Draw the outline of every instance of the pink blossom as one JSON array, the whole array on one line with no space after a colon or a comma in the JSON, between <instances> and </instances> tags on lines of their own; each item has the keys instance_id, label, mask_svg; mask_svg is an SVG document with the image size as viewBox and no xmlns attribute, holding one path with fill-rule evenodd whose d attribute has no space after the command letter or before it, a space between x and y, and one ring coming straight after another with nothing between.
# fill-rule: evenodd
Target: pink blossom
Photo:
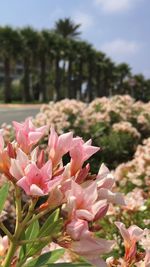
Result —
<instances>
[{"instance_id":1,"label":"pink blossom","mask_svg":"<svg viewBox=\"0 0 150 267\"><path fill-rule=\"evenodd\" d=\"M52 164L50 160L40 169L38 168L35 163L30 164L26 167L25 172L25 176L20 179L17 183L17 185L23 188L27 195L40 196L47 195L53 187L55 187L60 182L61 178L61 176L55 177L55 179L52 179Z\"/></svg>"},{"instance_id":2,"label":"pink blossom","mask_svg":"<svg viewBox=\"0 0 150 267\"><path fill-rule=\"evenodd\" d=\"M0 235L0 256L4 256L9 246L9 241L7 236L1 237Z\"/></svg>"},{"instance_id":3,"label":"pink blossom","mask_svg":"<svg viewBox=\"0 0 150 267\"><path fill-rule=\"evenodd\" d=\"M135 265L138 267L150 267L150 250L147 250L146 253L144 260L136 263Z\"/></svg>"},{"instance_id":4,"label":"pink blossom","mask_svg":"<svg viewBox=\"0 0 150 267\"><path fill-rule=\"evenodd\" d=\"M97 190L97 186L95 182L94 182L87 187L83 188L75 182L73 180L71 183L71 189L66 192L66 196L67 202L64 209L67 211L69 218L75 218L84 219L90 221L94 220L96 217L98 220L97 215L101 216L101 215L107 207L107 201L105 200L101 200L97 201L98 194Z\"/></svg>"},{"instance_id":5,"label":"pink blossom","mask_svg":"<svg viewBox=\"0 0 150 267\"><path fill-rule=\"evenodd\" d=\"M115 224L119 229L122 236L124 240L125 250L125 260L130 262L135 257L136 253L136 245L137 241L139 241L143 235L144 231L142 229L135 225L130 226L128 229L126 229L124 224L120 222L116 222Z\"/></svg>"},{"instance_id":6,"label":"pink blossom","mask_svg":"<svg viewBox=\"0 0 150 267\"><path fill-rule=\"evenodd\" d=\"M85 144L84 141L81 139L83 138L74 138L72 145L72 148L70 149L71 163L70 169L71 171L71 176L74 176L82 167L83 163L87 160L100 149L99 147L91 146L91 140L88 140Z\"/></svg>"},{"instance_id":7,"label":"pink blossom","mask_svg":"<svg viewBox=\"0 0 150 267\"><path fill-rule=\"evenodd\" d=\"M15 160L14 158L11 159L10 170L11 175L18 180L24 176L25 174L25 168L31 163L33 163L37 161L38 157L38 147L37 147L30 153L30 157L19 148L16 151L16 156Z\"/></svg>"},{"instance_id":8,"label":"pink blossom","mask_svg":"<svg viewBox=\"0 0 150 267\"><path fill-rule=\"evenodd\" d=\"M2 130L0 130L0 152L1 154L4 148L4 138L3 137Z\"/></svg>"},{"instance_id":9,"label":"pink blossom","mask_svg":"<svg viewBox=\"0 0 150 267\"><path fill-rule=\"evenodd\" d=\"M2 131L0 131L0 173L4 173L7 177L7 178L11 179L12 178L9 172L10 162L10 160L7 149L3 147L5 146L5 145L2 133Z\"/></svg>"},{"instance_id":10,"label":"pink blossom","mask_svg":"<svg viewBox=\"0 0 150 267\"><path fill-rule=\"evenodd\" d=\"M95 266L97 267L102 266L100 267L105 267L107 266L104 260L101 259L100 256L101 255L105 253L107 253L111 251L113 246L114 246L114 241L111 241L99 238L95 238L92 234L91 232L87 231L81 238L79 241L73 241L71 245L71 250L79 255L84 257L87 261L91 263Z\"/></svg>"},{"instance_id":11,"label":"pink blossom","mask_svg":"<svg viewBox=\"0 0 150 267\"><path fill-rule=\"evenodd\" d=\"M88 230L88 225L87 221L86 221L79 219L74 219L69 223L67 224L66 229L67 234L69 234L72 239L78 241L76 240L80 240L82 237L83 236L85 235Z\"/></svg>"},{"instance_id":12,"label":"pink blossom","mask_svg":"<svg viewBox=\"0 0 150 267\"><path fill-rule=\"evenodd\" d=\"M53 165L55 166L59 163L62 158L62 156L66 154L70 149L72 144L73 137L73 133L71 132L63 134L58 137L57 133L56 133L54 128L52 126L51 131L48 142L49 150L49 156L52 161Z\"/></svg>"},{"instance_id":13,"label":"pink blossom","mask_svg":"<svg viewBox=\"0 0 150 267\"><path fill-rule=\"evenodd\" d=\"M19 123L15 121L13 121L13 124L15 128L16 134L16 138L17 142L22 150L26 153L29 153L31 149L42 137L44 135L47 128L47 126L43 126L39 128L35 128L33 124L32 123L31 119L29 118L30 119L26 119L24 123Z\"/></svg>"}]
</instances>

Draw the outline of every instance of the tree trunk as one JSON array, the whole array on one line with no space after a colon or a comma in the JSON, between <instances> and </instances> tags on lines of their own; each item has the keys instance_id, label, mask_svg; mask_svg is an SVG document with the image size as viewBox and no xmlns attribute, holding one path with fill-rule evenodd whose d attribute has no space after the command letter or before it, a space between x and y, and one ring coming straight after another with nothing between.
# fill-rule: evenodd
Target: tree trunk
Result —
<instances>
[{"instance_id":1,"label":"tree trunk","mask_svg":"<svg viewBox=\"0 0 150 267\"><path fill-rule=\"evenodd\" d=\"M46 85L46 63L45 56L42 56L40 62L40 66L41 70L40 75L40 90L42 97L41 96L41 101L45 101L44 102L47 100Z\"/></svg>"},{"instance_id":2,"label":"tree trunk","mask_svg":"<svg viewBox=\"0 0 150 267\"><path fill-rule=\"evenodd\" d=\"M88 70L88 81L87 90L87 94L88 102L91 102L93 98L93 72L92 65L93 64L89 63Z\"/></svg>"},{"instance_id":3,"label":"tree trunk","mask_svg":"<svg viewBox=\"0 0 150 267\"><path fill-rule=\"evenodd\" d=\"M72 60L70 57L69 61L68 72L68 81L67 92L68 90L67 95L69 99L72 98Z\"/></svg>"},{"instance_id":4,"label":"tree trunk","mask_svg":"<svg viewBox=\"0 0 150 267\"><path fill-rule=\"evenodd\" d=\"M4 85L4 99L5 103L7 103L11 102L11 87L10 72L10 59L6 57L4 60L4 70L5 74Z\"/></svg>"},{"instance_id":5,"label":"tree trunk","mask_svg":"<svg viewBox=\"0 0 150 267\"><path fill-rule=\"evenodd\" d=\"M82 88L83 74L83 65L82 58L79 63L79 68L78 83L78 87L79 95L79 99L82 100Z\"/></svg>"},{"instance_id":6,"label":"tree trunk","mask_svg":"<svg viewBox=\"0 0 150 267\"><path fill-rule=\"evenodd\" d=\"M59 64L60 59L59 55L57 55L55 63L55 85L56 95L56 99L57 101L61 99L61 91L60 93L61 87L61 78Z\"/></svg>"},{"instance_id":7,"label":"tree trunk","mask_svg":"<svg viewBox=\"0 0 150 267\"><path fill-rule=\"evenodd\" d=\"M24 59L24 72L23 87L23 101L25 102L29 102L31 101L30 92L30 69L29 65L30 67L29 59L30 58L26 57Z\"/></svg>"},{"instance_id":8,"label":"tree trunk","mask_svg":"<svg viewBox=\"0 0 150 267\"><path fill-rule=\"evenodd\" d=\"M101 97L101 88L102 90L101 81L101 71L98 67L97 69L96 78L96 97Z\"/></svg>"}]
</instances>

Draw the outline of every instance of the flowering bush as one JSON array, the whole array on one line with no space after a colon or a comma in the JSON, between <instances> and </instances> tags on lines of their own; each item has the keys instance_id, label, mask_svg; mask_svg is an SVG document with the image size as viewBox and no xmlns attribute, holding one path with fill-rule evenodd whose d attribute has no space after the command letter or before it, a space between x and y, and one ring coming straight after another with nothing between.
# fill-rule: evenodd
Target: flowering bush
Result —
<instances>
[{"instance_id":1,"label":"flowering bush","mask_svg":"<svg viewBox=\"0 0 150 267\"><path fill-rule=\"evenodd\" d=\"M144 266L148 267L150 263L150 250L148 245L150 241L149 232L147 229L143 230L134 224L127 229L121 221L115 223L119 230L124 240L125 252L123 257L117 258L107 256L103 258L103 255L110 253L115 245L115 240L110 240L106 239L107 233L103 239L104 231L103 222L112 205L119 205L125 208L125 203L122 194L118 192L114 192L114 178L105 165L101 165L98 174L90 174L90 165L85 162L100 149L92 145L90 140L85 143L81 137L73 137L72 131L58 136L53 127L48 138L48 143L44 150L37 144L48 130L46 125L37 129L28 118L24 123L13 122L16 136L14 141L5 143L2 132L0 132L0 173L6 177L7 181L0 189L0 210L1 214L0 223L0 227L3 232L4 236L0 238L0 262L2 267L7 267L11 266L15 267L62 266L92 266L121 266ZM13 196L16 210L14 231L10 231L3 222L3 207L10 192ZM143 249L135 247L138 241ZM67 154L68 162L63 160ZM68 262L80 262L78 263L67 263ZM110 220L108 225L112 224ZM107 258L106 263L104 258Z\"/></svg>"},{"instance_id":2,"label":"flowering bush","mask_svg":"<svg viewBox=\"0 0 150 267\"><path fill-rule=\"evenodd\" d=\"M110 168L116 168L121 163L132 159L133 156L138 144L144 139L150 136L150 103L135 102L129 95L119 96L120 95L110 98L103 97L96 99L89 104L86 104L81 101L65 99L56 103L51 102L47 105L43 105L40 112L35 119L35 123L37 126L48 125L54 125L57 132L61 134L65 132L72 131L77 135L81 135L85 140L92 138L94 146L100 146L103 150L103 154L97 154L93 161L92 165L94 169L98 166L97 162L104 162L110 166Z\"/></svg>"}]
</instances>

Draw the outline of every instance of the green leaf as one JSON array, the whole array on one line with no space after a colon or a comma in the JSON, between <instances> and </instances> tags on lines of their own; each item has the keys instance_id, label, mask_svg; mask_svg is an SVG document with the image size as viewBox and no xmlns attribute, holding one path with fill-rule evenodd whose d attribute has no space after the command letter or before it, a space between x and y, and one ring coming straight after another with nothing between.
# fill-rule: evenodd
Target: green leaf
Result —
<instances>
[{"instance_id":1,"label":"green leaf","mask_svg":"<svg viewBox=\"0 0 150 267\"><path fill-rule=\"evenodd\" d=\"M37 237L39 233L39 224L38 220L35 220L32 224L31 222L31 226L30 224L29 226L26 230L25 235L25 239L27 240L31 240ZM31 248L32 246L31 244L28 244L27 246L28 250L30 246Z\"/></svg>"},{"instance_id":2,"label":"green leaf","mask_svg":"<svg viewBox=\"0 0 150 267\"><path fill-rule=\"evenodd\" d=\"M57 263L55 264L46 264L41 267L90 267L94 266L86 263ZM36 267L35 265L34 267Z\"/></svg>"},{"instance_id":3,"label":"green leaf","mask_svg":"<svg viewBox=\"0 0 150 267\"><path fill-rule=\"evenodd\" d=\"M48 244L52 241L52 237L53 237L59 233L63 223L63 220L61 218L56 221L54 220L50 225L50 220L49 220L52 215L51 214L49 218L48 218L46 222L49 221L49 224L45 227L42 228L46 230L43 231L43 234L40 230L41 233L36 237L39 238L39 244L35 243L37 244L32 244L32 248L31 248L29 252L28 250L28 255L31 256L35 254L39 251L40 251ZM48 237L50 238L46 241L44 241L40 242L40 238L42 238L43 237ZM44 225L46 226L46 224Z\"/></svg>"},{"instance_id":4,"label":"green leaf","mask_svg":"<svg viewBox=\"0 0 150 267\"><path fill-rule=\"evenodd\" d=\"M36 253L41 251L44 247L52 241L52 237L59 233L60 230L62 226L63 222L61 218L59 218L59 209L57 209L51 214L50 215L42 226L38 233L37 238L39 238L39 242L40 243L32 243L32 245L28 251L28 256L32 256L36 254ZM42 238L43 237L49 237L48 240L44 241L42 241L41 243L40 238Z\"/></svg>"},{"instance_id":5,"label":"green leaf","mask_svg":"<svg viewBox=\"0 0 150 267\"><path fill-rule=\"evenodd\" d=\"M45 232L47 232L47 231L52 224L53 226L53 223L57 221L59 217L59 209L56 210L51 214L50 215L45 222L41 228L39 232L39 235L38 236L40 237L43 236L41 237L45 236Z\"/></svg>"},{"instance_id":6,"label":"green leaf","mask_svg":"<svg viewBox=\"0 0 150 267\"><path fill-rule=\"evenodd\" d=\"M5 183L1 189L0 190L0 214L3 209L4 204L7 198L9 189L9 183Z\"/></svg>"},{"instance_id":7,"label":"green leaf","mask_svg":"<svg viewBox=\"0 0 150 267\"><path fill-rule=\"evenodd\" d=\"M30 260L24 267L40 267L46 265L44 264L49 264L54 262L58 260L62 255L63 257L63 255L65 251L64 249L59 249L51 252L45 253L44 254L40 256L35 259Z\"/></svg>"},{"instance_id":8,"label":"green leaf","mask_svg":"<svg viewBox=\"0 0 150 267\"><path fill-rule=\"evenodd\" d=\"M34 239L38 236L39 230L39 223L37 219L36 221L35 221L29 225L29 226L26 230L24 236L21 237L25 240L30 240ZM27 252L32 248L33 244L34 243L29 243L31 244L27 244L23 245L20 251L20 254L19 259L23 259L26 254L26 252Z\"/></svg>"}]
</instances>

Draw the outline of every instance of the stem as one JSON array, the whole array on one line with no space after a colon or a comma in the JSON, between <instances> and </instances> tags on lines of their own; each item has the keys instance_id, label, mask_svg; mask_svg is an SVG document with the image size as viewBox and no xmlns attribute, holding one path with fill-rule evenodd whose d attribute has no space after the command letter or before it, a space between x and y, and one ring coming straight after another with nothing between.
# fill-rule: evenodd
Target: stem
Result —
<instances>
[{"instance_id":1,"label":"stem","mask_svg":"<svg viewBox=\"0 0 150 267\"><path fill-rule=\"evenodd\" d=\"M30 221L28 221L27 225L28 227L31 223L40 218L46 214L51 211L51 208L50 208L46 210L41 212L33 217Z\"/></svg>"},{"instance_id":2,"label":"stem","mask_svg":"<svg viewBox=\"0 0 150 267\"><path fill-rule=\"evenodd\" d=\"M11 265L11 263L17 248L19 245L19 241L21 234L24 229L26 225L26 224L32 215L33 211L37 201L37 199L34 199L29 207L28 213L27 214L24 220L22 221L21 203L21 196L20 187L19 189L16 185L15 187L16 203L16 223L15 232L12 238L12 240L10 244L10 246L5 259L2 265L2 267L10 267ZM2 227L4 228L3 224ZM6 232L6 229L5 230Z\"/></svg>"},{"instance_id":3,"label":"stem","mask_svg":"<svg viewBox=\"0 0 150 267\"><path fill-rule=\"evenodd\" d=\"M0 227L2 230L8 237L11 241L13 240L13 236L12 235L2 222L0 222Z\"/></svg>"},{"instance_id":4,"label":"stem","mask_svg":"<svg viewBox=\"0 0 150 267\"><path fill-rule=\"evenodd\" d=\"M33 219L30 220L31 216L33 215L33 211L37 202L38 199L36 198L34 199L33 199L29 207L28 213L27 214L22 223L24 227L25 226L29 226L30 225L30 221L33 221L31 220Z\"/></svg>"},{"instance_id":5,"label":"stem","mask_svg":"<svg viewBox=\"0 0 150 267\"><path fill-rule=\"evenodd\" d=\"M11 242L7 255L2 265L2 267L9 267L11 264L12 259L16 250L16 243Z\"/></svg>"},{"instance_id":6,"label":"stem","mask_svg":"<svg viewBox=\"0 0 150 267\"><path fill-rule=\"evenodd\" d=\"M16 203L16 224L15 233L16 233L18 229L22 219L21 203L21 192L19 187L15 186Z\"/></svg>"},{"instance_id":7,"label":"stem","mask_svg":"<svg viewBox=\"0 0 150 267\"><path fill-rule=\"evenodd\" d=\"M45 236L47 237L43 237L30 240L22 240L19 242L19 246L20 245L31 243L35 243L39 242L37 243L42 242L52 239L51 238L50 236Z\"/></svg>"}]
</instances>

